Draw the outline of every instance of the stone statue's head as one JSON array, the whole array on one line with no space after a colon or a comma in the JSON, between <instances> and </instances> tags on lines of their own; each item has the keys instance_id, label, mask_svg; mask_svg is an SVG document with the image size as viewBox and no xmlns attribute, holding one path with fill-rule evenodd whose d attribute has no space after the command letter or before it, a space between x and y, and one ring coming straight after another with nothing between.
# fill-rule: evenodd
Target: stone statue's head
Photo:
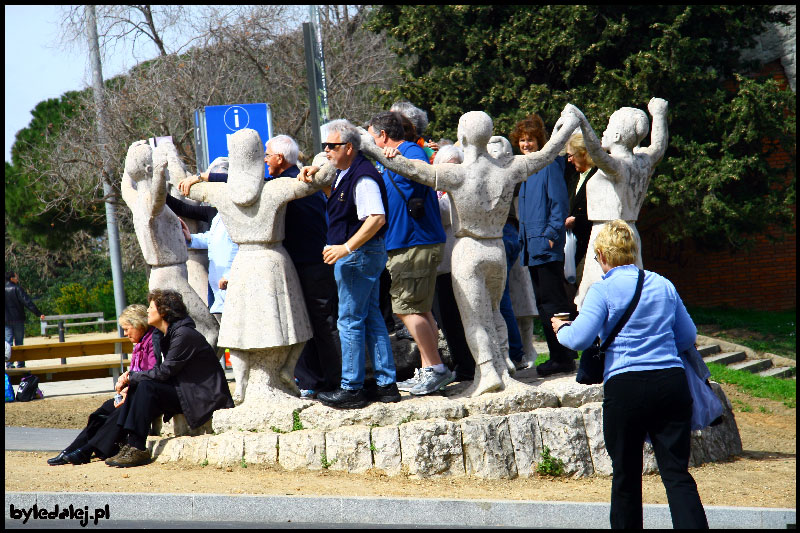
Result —
<instances>
[{"instance_id":1,"label":"stone statue's head","mask_svg":"<svg viewBox=\"0 0 800 533\"><path fill-rule=\"evenodd\" d=\"M502 136L492 136L487 144L487 150L491 156L502 161L505 161L513 157L513 150L510 141L506 138Z\"/></svg>"},{"instance_id":2,"label":"stone statue's head","mask_svg":"<svg viewBox=\"0 0 800 533\"><path fill-rule=\"evenodd\" d=\"M252 129L242 129L231 135L228 142L229 156L229 174L227 184L227 190L232 202L241 206L248 206L254 203L259 197L263 188L265 171L263 162L264 156L263 146L258 132Z\"/></svg>"},{"instance_id":3,"label":"stone statue's head","mask_svg":"<svg viewBox=\"0 0 800 533\"><path fill-rule=\"evenodd\" d=\"M621 144L631 150L639 144L646 136L649 131L649 120L646 114L640 109L628 107L623 107L612 114L607 127L603 134L601 143L604 149L610 149L613 144Z\"/></svg>"},{"instance_id":4,"label":"stone statue's head","mask_svg":"<svg viewBox=\"0 0 800 533\"><path fill-rule=\"evenodd\" d=\"M464 147L471 146L483 147L487 145L492 135L493 127L492 119L485 112L479 111L471 111L461 115L458 126L458 139Z\"/></svg>"},{"instance_id":5,"label":"stone statue's head","mask_svg":"<svg viewBox=\"0 0 800 533\"><path fill-rule=\"evenodd\" d=\"M135 142L129 147L125 161L125 166L124 171L135 183L152 177L153 168L152 147L144 140L140 140Z\"/></svg>"}]
</instances>

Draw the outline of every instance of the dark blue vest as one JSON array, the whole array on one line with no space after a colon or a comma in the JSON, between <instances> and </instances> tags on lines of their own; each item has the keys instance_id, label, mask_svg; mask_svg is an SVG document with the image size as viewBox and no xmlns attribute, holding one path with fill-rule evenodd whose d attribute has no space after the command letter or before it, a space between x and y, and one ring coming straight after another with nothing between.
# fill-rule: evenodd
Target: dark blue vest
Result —
<instances>
[{"instance_id":1,"label":"dark blue vest","mask_svg":"<svg viewBox=\"0 0 800 533\"><path fill-rule=\"evenodd\" d=\"M386 190L381 176L373 164L359 151L348 172L335 189L333 189L327 203L328 225L327 244L336 245L343 244L358 231L363 224L358 218L354 194L356 182L362 177L367 177L374 180L379 186L385 212L388 213L388 203ZM383 225L373 238L383 236L386 231L386 225Z\"/></svg>"},{"instance_id":2,"label":"dark blue vest","mask_svg":"<svg viewBox=\"0 0 800 533\"><path fill-rule=\"evenodd\" d=\"M326 243L327 227L325 212L325 197L323 191L317 191L311 195L293 200L287 204L285 220L285 237L283 244L294 264L314 264L323 263L322 252ZM287 177L296 178L300 171L294 164L281 174L281 177Z\"/></svg>"}]
</instances>

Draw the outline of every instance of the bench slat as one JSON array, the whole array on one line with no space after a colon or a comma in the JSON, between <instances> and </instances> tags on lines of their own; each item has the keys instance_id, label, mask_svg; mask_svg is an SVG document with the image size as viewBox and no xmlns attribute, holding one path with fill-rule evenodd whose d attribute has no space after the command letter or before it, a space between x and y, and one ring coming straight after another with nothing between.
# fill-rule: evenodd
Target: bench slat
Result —
<instances>
[{"instance_id":1,"label":"bench slat","mask_svg":"<svg viewBox=\"0 0 800 533\"><path fill-rule=\"evenodd\" d=\"M88 322L65 323L64 327L95 325L116 324L117 320L98 320L100 321ZM43 327L46 329L53 328L57 328L60 326L57 324L45 324Z\"/></svg>"},{"instance_id":2,"label":"bench slat","mask_svg":"<svg viewBox=\"0 0 800 533\"><path fill-rule=\"evenodd\" d=\"M119 360L115 361L103 361L80 363L75 363L47 365L42 365L33 367L6 369L6 373L10 376L15 375L23 375L28 372L38 376L49 373L54 373L70 372L86 370L103 369L119 368L120 364ZM123 363L125 367L130 366L130 361L126 359Z\"/></svg>"},{"instance_id":3,"label":"bench slat","mask_svg":"<svg viewBox=\"0 0 800 533\"><path fill-rule=\"evenodd\" d=\"M62 320L82 318L102 318L105 314L102 312L93 312L91 313L68 314L64 315L45 315L43 321Z\"/></svg>"},{"instance_id":4,"label":"bench slat","mask_svg":"<svg viewBox=\"0 0 800 533\"><path fill-rule=\"evenodd\" d=\"M122 352L128 354L132 353L133 343L126 337L111 339L103 339L91 341L75 341L60 343L52 343L37 345L12 346L11 361L23 361L85 356L92 355L113 355L117 353L117 344L121 344Z\"/></svg>"}]
</instances>

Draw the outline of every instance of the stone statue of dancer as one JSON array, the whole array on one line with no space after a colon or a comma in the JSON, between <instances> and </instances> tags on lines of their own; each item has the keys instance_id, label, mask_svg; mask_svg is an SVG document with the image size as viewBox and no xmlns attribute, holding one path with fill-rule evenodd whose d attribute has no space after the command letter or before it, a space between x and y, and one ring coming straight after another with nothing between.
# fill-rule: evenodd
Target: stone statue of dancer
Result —
<instances>
[{"instance_id":1,"label":"stone statue of dancer","mask_svg":"<svg viewBox=\"0 0 800 533\"><path fill-rule=\"evenodd\" d=\"M189 284L187 266L188 253L179 219L166 204L166 169L168 162L168 151L166 146L161 146L153 150L146 140L133 142L127 153L121 187L122 197L132 212L135 231L144 259L151 268L148 286L150 290L157 289L171 289L179 292L196 327L216 350L219 326L198 294Z\"/></svg>"},{"instance_id":2,"label":"stone statue of dancer","mask_svg":"<svg viewBox=\"0 0 800 533\"><path fill-rule=\"evenodd\" d=\"M232 240L240 246L232 265L220 330L220 345L229 348L236 381L235 401L240 407L215 413L215 426L223 427L228 421L259 422L252 417L263 411L264 405L299 394L293 376L295 364L306 340L313 336L298 276L291 260L282 244L285 234L285 215L287 202L314 193L319 187L289 178L278 178L264 182L264 148L258 133L250 128L236 131L229 139L229 171L227 183L199 182L190 189L189 198L206 202L217 208Z\"/></svg>"},{"instance_id":3,"label":"stone statue of dancer","mask_svg":"<svg viewBox=\"0 0 800 533\"><path fill-rule=\"evenodd\" d=\"M538 315L533 287L528 269L522 266L521 257L516 259L508 274L509 291L514 314L520 334L524 355L522 361L516 364L517 369L532 368L535 364L538 354L533 343L534 317ZM486 147L491 156L501 160L514 157L511 142L504 136L492 136ZM516 195L513 201L514 212L518 214L517 204L518 198Z\"/></svg>"},{"instance_id":4,"label":"stone statue of dancer","mask_svg":"<svg viewBox=\"0 0 800 533\"><path fill-rule=\"evenodd\" d=\"M565 108L549 142L539 151L527 155L493 158L487 150L493 128L492 120L485 112L474 111L463 114L459 121L458 138L466 154L463 163L432 166L419 161L408 160L387 150L389 158L376 146L370 135L362 133L362 150L391 170L409 178L449 194L456 241L452 255L452 272L454 292L464 325L467 340L476 362L475 382L464 392L471 397L487 392L500 390L515 381L508 374L515 369L501 343L508 333L499 306L506 280L506 260L502 234L516 185L551 163L564 146L574 128L578 125L578 117Z\"/></svg>"},{"instance_id":5,"label":"stone statue of dancer","mask_svg":"<svg viewBox=\"0 0 800 533\"><path fill-rule=\"evenodd\" d=\"M637 147L650 130L647 115L640 109L623 107L612 114L600 141L583 113L575 107L570 108L579 118L585 144L588 152L598 167L598 171L586 185L588 218L593 222L588 248L587 257L592 253L595 240L600 228L608 221L619 219L625 220L635 232L639 252L635 264L642 269L641 242L635 223L644 200L650 180L656 166L664 156L668 143L668 133L667 120L668 102L660 98L652 98L648 105L653 121L650 146L643 148ZM603 274L601 267L596 261L586 259L584 266L583 277L575 300L576 306L580 308L590 286L601 279Z\"/></svg>"}]
</instances>

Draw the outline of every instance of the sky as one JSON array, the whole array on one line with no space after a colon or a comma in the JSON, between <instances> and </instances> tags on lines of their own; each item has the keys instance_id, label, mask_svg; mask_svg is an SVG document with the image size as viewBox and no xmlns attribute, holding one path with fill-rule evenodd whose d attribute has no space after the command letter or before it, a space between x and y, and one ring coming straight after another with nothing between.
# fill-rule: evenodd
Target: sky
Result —
<instances>
[{"instance_id":1,"label":"sky","mask_svg":"<svg viewBox=\"0 0 800 533\"><path fill-rule=\"evenodd\" d=\"M5 5L5 160L10 161L10 154L16 133L27 126L32 118L30 111L40 102L47 99L60 97L63 93L73 90L81 90L91 84L91 74L86 46L65 50L59 47L61 6L40 5L16 6ZM105 80L125 72L139 62L150 57L140 57L136 60L127 52L122 50L113 56L104 59L103 76ZM157 54L153 50L152 57Z\"/></svg>"}]
</instances>

